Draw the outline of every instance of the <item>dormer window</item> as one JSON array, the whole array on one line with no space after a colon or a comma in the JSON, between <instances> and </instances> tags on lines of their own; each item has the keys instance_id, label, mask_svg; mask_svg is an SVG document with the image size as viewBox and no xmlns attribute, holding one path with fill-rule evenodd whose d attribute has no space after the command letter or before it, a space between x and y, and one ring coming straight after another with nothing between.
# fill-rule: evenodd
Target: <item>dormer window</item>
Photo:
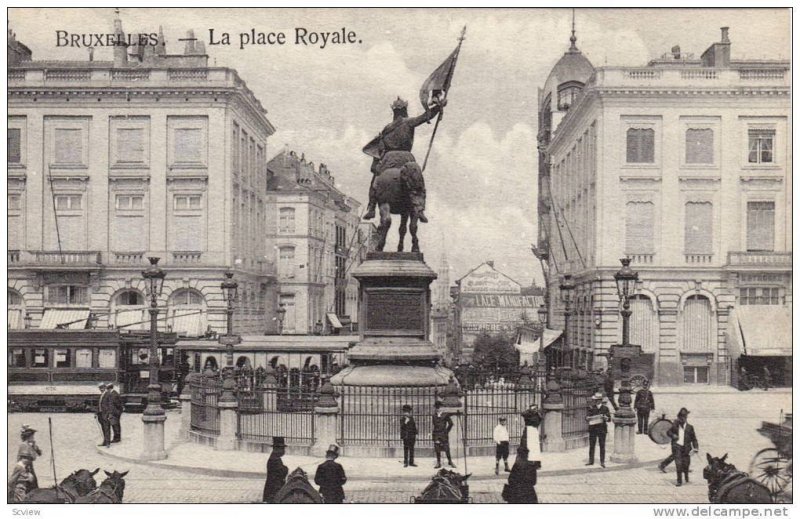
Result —
<instances>
[{"instance_id":1,"label":"dormer window","mask_svg":"<svg viewBox=\"0 0 800 519\"><path fill-rule=\"evenodd\" d=\"M558 110L563 111L568 110L577 100L584 85L582 83L575 81L570 81L559 86L558 91Z\"/></svg>"}]
</instances>

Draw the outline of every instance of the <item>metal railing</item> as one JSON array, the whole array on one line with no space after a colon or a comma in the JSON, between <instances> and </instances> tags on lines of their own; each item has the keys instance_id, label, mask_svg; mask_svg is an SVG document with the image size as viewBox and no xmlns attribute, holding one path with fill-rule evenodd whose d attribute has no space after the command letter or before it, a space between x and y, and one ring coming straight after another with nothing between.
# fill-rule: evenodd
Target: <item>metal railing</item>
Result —
<instances>
[{"instance_id":1,"label":"metal railing","mask_svg":"<svg viewBox=\"0 0 800 519\"><path fill-rule=\"evenodd\" d=\"M210 434L218 435L220 431L218 402L218 398L221 390L221 385L219 377L214 376L201 376L193 379L190 386L191 392L191 417L190 422L192 430L198 431Z\"/></svg>"},{"instance_id":2,"label":"metal railing","mask_svg":"<svg viewBox=\"0 0 800 519\"><path fill-rule=\"evenodd\" d=\"M561 393L564 406L562 414L562 437L566 440L582 437L588 434L588 424L586 419L589 402L595 381L591 379L573 379L564 377L561 383Z\"/></svg>"},{"instance_id":3,"label":"metal railing","mask_svg":"<svg viewBox=\"0 0 800 519\"><path fill-rule=\"evenodd\" d=\"M792 252L746 252L730 251L728 254L728 264L733 266L757 265L762 266L784 266L791 267L792 263Z\"/></svg>"},{"instance_id":4,"label":"metal railing","mask_svg":"<svg viewBox=\"0 0 800 519\"><path fill-rule=\"evenodd\" d=\"M237 412L237 438L250 441L270 443L275 436L282 436L290 444L312 444L315 439L315 420L314 407L317 400L317 392L302 391L298 388L268 388L258 387L251 390L241 390L237 392L238 407Z\"/></svg>"},{"instance_id":5,"label":"metal railing","mask_svg":"<svg viewBox=\"0 0 800 519\"><path fill-rule=\"evenodd\" d=\"M465 435L468 445L484 445L493 443L493 433L501 418L507 418L507 427L512 445L518 445L524 429L524 421L520 414L532 405L537 405L541 410L542 395L535 385L511 388L490 388L467 391L464 396Z\"/></svg>"}]
</instances>

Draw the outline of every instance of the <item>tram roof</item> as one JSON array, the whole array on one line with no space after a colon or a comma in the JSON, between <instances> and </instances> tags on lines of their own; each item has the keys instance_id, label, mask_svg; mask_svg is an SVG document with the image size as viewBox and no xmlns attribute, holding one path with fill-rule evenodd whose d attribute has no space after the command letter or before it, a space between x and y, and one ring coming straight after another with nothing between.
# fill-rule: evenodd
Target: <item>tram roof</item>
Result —
<instances>
[{"instance_id":1,"label":"tram roof","mask_svg":"<svg viewBox=\"0 0 800 519\"><path fill-rule=\"evenodd\" d=\"M241 336L241 343L235 346L235 350L239 351L246 350L254 350L276 352L297 352L342 351L347 350L360 340L358 335L293 336L289 335L271 335L265 336L261 335L245 336ZM216 339L179 339L175 347L185 350L216 350L226 348Z\"/></svg>"}]
</instances>

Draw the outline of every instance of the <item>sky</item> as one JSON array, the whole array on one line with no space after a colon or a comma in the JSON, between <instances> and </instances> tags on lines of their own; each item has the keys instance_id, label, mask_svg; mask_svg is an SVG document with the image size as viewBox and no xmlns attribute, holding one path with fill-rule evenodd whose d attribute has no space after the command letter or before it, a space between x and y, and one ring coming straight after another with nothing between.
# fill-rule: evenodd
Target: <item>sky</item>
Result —
<instances>
[{"instance_id":1,"label":"sky","mask_svg":"<svg viewBox=\"0 0 800 519\"><path fill-rule=\"evenodd\" d=\"M267 117L278 130L268 141L268 157L276 155L286 146L318 164L327 164L341 190L366 204L371 161L360 149L391 120L390 103L398 96L409 101L409 113L414 116L423 111L417 95L424 80L453 50L463 25L467 30L445 111L435 139L426 171L428 224L420 224L421 248L429 265L436 270L445 251L454 281L482 262L494 259L495 267L524 285L542 282L541 270L529 247L536 241L537 159L536 155L537 89L542 87L553 65L568 48L573 9L122 9L120 14L125 32L155 32L163 25L168 54L183 53L183 44L177 41L190 29L205 42L210 64L235 68L268 112ZM786 9L576 9L577 46L595 66L641 66L679 44L683 52L699 55L712 43L720 40L720 27L729 25L733 59L756 58L791 58L790 10ZM113 9L9 9L9 26L32 51L34 59L87 59L88 49L56 47L56 30L78 33L112 33ZM357 43L344 45L295 45L295 28L316 32L355 31ZM284 33L286 45L239 45L240 34L252 31ZM414 151L420 165L425 157L433 124L417 128ZM210 28L220 41L223 32L230 33L231 45L209 45ZM396 248L399 217L395 217L386 250ZM111 59L111 48L97 48L95 60Z\"/></svg>"}]
</instances>

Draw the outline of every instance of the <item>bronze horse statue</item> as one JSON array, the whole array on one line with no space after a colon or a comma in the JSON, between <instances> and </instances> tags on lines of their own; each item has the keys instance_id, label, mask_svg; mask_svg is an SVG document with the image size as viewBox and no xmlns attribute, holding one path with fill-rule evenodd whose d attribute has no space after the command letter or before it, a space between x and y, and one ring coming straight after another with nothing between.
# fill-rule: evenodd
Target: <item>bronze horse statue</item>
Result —
<instances>
[{"instance_id":1,"label":"bronze horse statue","mask_svg":"<svg viewBox=\"0 0 800 519\"><path fill-rule=\"evenodd\" d=\"M323 499L319 492L309 483L307 475L302 469L298 467L287 476L286 483L281 488L275 496L274 503L279 504L323 504Z\"/></svg>"},{"instance_id":2,"label":"bronze horse statue","mask_svg":"<svg viewBox=\"0 0 800 519\"><path fill-rule=\"evenodd\" d=\"M420 166L414 161L410 160L401 166L385 169L373 179L375 183L376 200L379 211L380 221L378 228L378 241L376 245L376 251L383 251L386 243L386 238L392 222L391 214L396 214L401 216L399 232L398 252L402 252L404 248L404 241L407 230L411 232L412 252L419 252L419 242L417 236L419 218L411 203L410 194L401 178L408 175L411 168L416 168L416 172L421 176Z\"/></svg>"},{"instance_id":3,"label":"bronze horse statue","mask_svg":"<svg viewBox=\"0 0 800 519\"><path fill-rule=\"evenodd\" d=\"M98 488L76 499L75 503L84 504L117 504L122 503L124 493L125 485L124 477L128 474L128 471L120 473L115 470L112 474L104 470L107 477Z\"/></svg>"},{"instance_id":4,"label":"bronze horse statue","mask_svg":"<svg viewBox=\"0 0 800 519\"><path fill-rule=\"evenodd\" d=\"M65 478L60 484L55 487L47 488L38 488L30 490L25 496L22 503L45 504L67 504L74 503L81 497L86 495L96 488L97 484L93 476L100 470L99 468L92 472L86 469L81 469L74 472Z\"/></svg>"},{"instance_id":5,"label":"bronze horse statue","mask_svg":"<svg viewBox=\"0 0 800 519\"><path fill-rule=\"evenodd\" d=\"M442 469L433 476L431 481L423 491L420 497L414 497L413 502L419 504L431 504L446 503L450 504L465 503L469 503L469 488L466 482L470 475L463 476L456 472Z\"/></svg>"},{"instance_id":6,"label":"bronze horse statue","mask_svg":"<svg viewBox=\"0 0 800 519\"><path fill-rule=\"evenodd\" d=\"M706 453L708 464L703 471L703 476L708 482L708 497L710 503L719 504L768 504L773 502L769 489L764 485L752 478L745 472L737 470L735 466L726 462L727 453L719 459Z\"/></svg>"}]
</instances>

